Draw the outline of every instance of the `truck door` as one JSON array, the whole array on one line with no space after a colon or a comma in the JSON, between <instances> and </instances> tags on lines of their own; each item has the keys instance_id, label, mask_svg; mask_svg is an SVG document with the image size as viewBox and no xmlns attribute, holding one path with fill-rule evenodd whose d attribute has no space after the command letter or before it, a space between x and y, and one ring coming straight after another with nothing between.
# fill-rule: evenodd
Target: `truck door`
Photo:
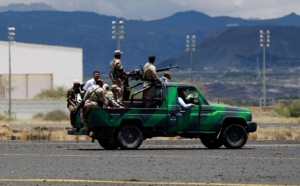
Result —
<instances>
[{"instance_id":1,"label":"truck door","mask_svg":"<svg viewBox=\"0 0 300 186\"><path fill-rule=\"evenodd\" d=\"M168 132L172 133L181 132L188 132L186 133L194 132L198 132L199 126L199 102L198 93L194 87L168 87L172 90L169 90L168 95L172 97L173 102L169 102L169 115ZM183 105L180 105L178 101L178 97L181 97L183 101Z\"/></svg>"}]
</instances>

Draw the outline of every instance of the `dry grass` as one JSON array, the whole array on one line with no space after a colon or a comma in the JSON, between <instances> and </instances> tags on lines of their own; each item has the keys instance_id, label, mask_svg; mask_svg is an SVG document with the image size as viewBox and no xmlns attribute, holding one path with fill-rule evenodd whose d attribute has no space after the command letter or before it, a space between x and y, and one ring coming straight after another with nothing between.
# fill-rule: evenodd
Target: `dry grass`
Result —
<instances>
[{"instance_id":1,"label":"dry grass","mask_svg":"<svg viewBox=\"0 0 300 186\"><path fill-rule=\"evenodd\" d=\"M273 108L271 107L263 109L259 107L248 107L251 111L252 112L253 120L254 121L258 123L282 123L280 124L289 123L300 123L300 118L291 118L293 117L287 118L282 116L275 112Z\"/></svg>"},{"instance_id":2,"label":"dry grass","mask_svg":"<svg viewBox=\"0 0 300 186\"><path fill-rule=\"evenodd\" d=\"M258 127L257 131L255 133L251 133L249 136L249 140L300 140L300 128L282 127Z\"/></svg>"}]
</instances>

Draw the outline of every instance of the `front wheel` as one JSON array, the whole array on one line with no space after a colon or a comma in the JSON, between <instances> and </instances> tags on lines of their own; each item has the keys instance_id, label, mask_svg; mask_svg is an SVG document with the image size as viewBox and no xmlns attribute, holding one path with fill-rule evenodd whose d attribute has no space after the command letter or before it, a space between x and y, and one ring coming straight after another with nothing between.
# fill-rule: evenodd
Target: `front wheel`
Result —
<instances>
[{"instance_id":1,"label":"front wheel","mask_svg":"<svg viewBox=\"0 0 300 186\"><path fill-rule=\"evenodd\" d=\"M121 149L138 149L142 143L143 139L143 134L140 129L140 128L134 125L125 125L119 129L117 135L117 142L119 145Z\"/></svg>"},{"instance_id":2,"label":"front wheel","mask_svg":"<svg viewBox=\"0 0 300 186\"><path fill-rule=\"evenodd\" d=\"M230 149L237 149L242 148L247 141L248 135L245 128L243 126L235 124L234 124L226 127L223 133L223 140L224 146Z\"/></svg>"}]
</instances>

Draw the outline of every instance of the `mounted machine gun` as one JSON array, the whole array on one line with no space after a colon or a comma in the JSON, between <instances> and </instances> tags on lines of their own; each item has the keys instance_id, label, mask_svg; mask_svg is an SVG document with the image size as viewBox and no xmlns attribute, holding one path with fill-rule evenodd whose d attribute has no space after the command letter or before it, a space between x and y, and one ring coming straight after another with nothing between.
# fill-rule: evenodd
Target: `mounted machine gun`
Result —
<instances>
[{"instance_id":1,"label":"mounted machine gun","mask_svg":"<svg viewBox=\"0 0 300 186\"><path fill-rule=\"evenodd\" d=\"M124 97L123 95L124 100L129 100L130 93L131 89L137 86L142 84L142 82L140 82L135 85L131 87L130 88L129 81L130 80L140 81L139 80L143 81L143 67L141 66L140 65L141 69L136 69L130 72L129 76L123 78L124 82ZM169 67L167 67L156 69L156 72L161 72L171 70L169 69L179 68L179 66L178 65L174 66L172 66L171 63Z\"/></svg>"}]
</instances>

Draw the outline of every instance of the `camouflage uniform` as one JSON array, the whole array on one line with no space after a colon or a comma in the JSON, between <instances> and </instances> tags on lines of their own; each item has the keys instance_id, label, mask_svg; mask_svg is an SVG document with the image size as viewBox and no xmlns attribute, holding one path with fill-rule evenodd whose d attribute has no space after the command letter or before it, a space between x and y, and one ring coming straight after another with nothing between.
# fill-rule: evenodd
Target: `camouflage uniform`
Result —
<instances>
[{"instance_id":1,"label":"camouflage uniform","mask_svg":"<svg viewBox=\"0 0 300 186\"><path fill-rule=\"evenodd\" d=\"M113 93L112 91L108 91L106 94L106 104L110 107L115 108L119 108L122 106L118 103L117 99L118 101L118 95Z\"/></svg>"},{"instance_id":2,"label":"camouflage uniform","mask_svg":"<svg viewBox=\"0 0 300 186\"><path fill-rule=\"evenodd\" d=\"M143 85L144 87L153 85L155 82L159 81L159 80L156 74L156 68L152 63L148 62L144 65L143 72L144 70L144 74L143 77L144 81ZM155 86L154 86L144 91L144 96L146 99L147 100L152 100L155 94ZM147 108L151 107L151 101L146 101L145 106Z\"/></svg>"},{"instance_id":3,"label":"camouflage uniform","mask_svg":"<svg viewBox=\"0 0 300 186\"><path fill-rule=\"evenodd\" d=\"M77 110L77 106L74 107L73 105L69 103L69 101L73 102L76 106L78 102L77 99L77 94L81 92L80 91L78 88L77 90L73 87L71 88L67 91L67 106L70 112L70 122L73 128L74 126L75 128L75 118Z\"/></svg>"},{"instance_id":4,"label":"camouflage uniform","mask_svg":"<svg viewBox=\"0 0 300 186\"><path fill-rule=\"evenodd\" d=\"M93 86L89 87L83 99L85 102L84 107L81 112L81 118L83 125L83 126L87 128L87 115L90 110L90 109L101 108L103 107L103 104L105 100L104 91L99 85L91 85Z\"/></svg>"},{"instance_id":5,"label":"camouflage uniform","mask_svg":"<svg viewBox=\"0 0 300 186\"><path fill-rule=\"evenodd\" d=\"M110 67L111 71L113 74L114 81L112 81L113 86L114 85L117 85L121 90L120 89L118 96L121 103L123 100L124 85L123 78L123 67L120 59L114 58L110 63Z\"/></svg>"}]
</instances>

